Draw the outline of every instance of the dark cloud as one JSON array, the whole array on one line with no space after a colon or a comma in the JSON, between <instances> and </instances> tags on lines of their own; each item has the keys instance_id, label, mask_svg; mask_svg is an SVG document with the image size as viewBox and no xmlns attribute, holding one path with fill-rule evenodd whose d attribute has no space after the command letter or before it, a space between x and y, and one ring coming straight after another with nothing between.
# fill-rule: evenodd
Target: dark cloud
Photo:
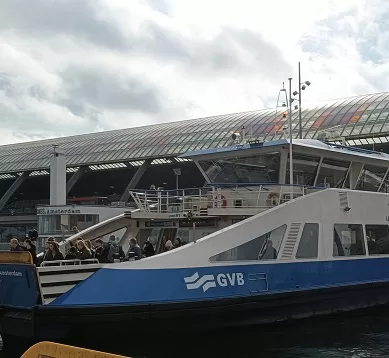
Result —
<instances>
[{"instance_id":1,"label":"dark cloud","mask_svg":"<svg viewBox=\"0 0 389 358\"><path fill-rule=\"evenodd\" d=\"M134 54L142 55L164 61L173 61L185 66L191 70L208 76L210 71L224 75L228 72L251 74L254 69L262 75L271 77L275 70L283 72L291 70L277 47L265 41L261 34L248 30L241 30L230 28L224 28L213 40L208 40L197 37L189 37L152 19L143 19L141 27L137 30L123 32L117 24L106 21L101 18L104 8L99 0L34 0L33 6L26 6L26 0L1 0L0 5L0 30L12 30L18 32L22 32L27 36L38 36L42 39L52 36L73 36L77 42L82 39L96 45L123 51L129 55ZM168 11L168 5L162 0L147 0L148 4L159 11Z\"/></svg>"},{"instance_id":2,"label":"dark cloud","mask_svg":"<svg viewBox=\"0 0 389 358\"><path fill-rule=\"evenodd\" d=\"M121 32L115 24L102 19L100 15L102 10L99 0L0 0L0 30L11 30L29 36L38 36L41 38L46 38L59 35L75 37L78 40L83 39L92 43L113 48L123 48L127 46L126 41Z\"/></svg>"},{"instance_id":3,"label":"dark cloud","mask_svg":"<svg viewBox=\"0 0 389 358\"><path fill-rule=\"evenodd\" d=\"M131 51L147 55L153 55L159 58L176 62L190 70L208 76L211 72L215 75L226 75L230 71L232 75L241 74L248 75L259 74L268 78L273 78L279 73L286 73L292 71L290 66L278 48L265 40L261 34L250 30L242 30L231 28L223 28L217 36L211 40L192 38L187 37L158 23L151 21L145 21L138 38L131 40Z\"/></svg>"},{"instance_id":4,"label":"dark cloud","mask_svg":"<svg viewBox=\"0 0 389 358\"><path fill-rule=\"evenodd\" d=\"M126 76L118 71L114 72L104 71L94 68L89 69L71 66L61 74L64 81L64 86L67 90L68 100L71 104L69 108L81 114L85 104L109 109L110 110L131 110L154 114L164 109L161 102L163 95L157 87L151 84L144 78L132 76Z\"/></svg>"},{"instance_id":5,"label":"dark cloud","mask_svg":"<svg viewBox=\"0 0 389 358\"><path fill-rule=\"evenodd\" d=\"M3 51L0 69L7 68L9 72L0 73L0 113L3 124L20 132L22 136L41 137L45 135L78 133L107 127L107 123L118 114L117 122L130 126L137 121L149 122L178 120L188 117L187 111L203 109L197 98L187 98L193 93L191 89L182 88L183 95L175 93L172 100L167 94L174 84L176 77L181 82L184 77L195 88L211 86L214 78L241 79L252 78L276 80L292 70L276 46L266 41L260 33L228 27L222 28L216 36L209 38L183 32L169 17L169 7L166 0L141 0L155 11L132 11L129 7L128 21L142 24L137 28L121 23L124 19L115 18L106 0L0 0L0 35L7 45L10 55ZM167 78L137 67L120 70L120 63L130 63L133 57L154 60L163 72L165 67L174 69L173 73L169 68ZM6 60L15 62L14 70L10 71L4 64ZM153 76L159 78L159 83L152 80ZM35 71L41 71L47 78L41 76ZM168 16L156 15L157 11ZM27 61L19 61L22 55ZM133 16L145 16L140 19Z\"/></svg>"}]
</instances>

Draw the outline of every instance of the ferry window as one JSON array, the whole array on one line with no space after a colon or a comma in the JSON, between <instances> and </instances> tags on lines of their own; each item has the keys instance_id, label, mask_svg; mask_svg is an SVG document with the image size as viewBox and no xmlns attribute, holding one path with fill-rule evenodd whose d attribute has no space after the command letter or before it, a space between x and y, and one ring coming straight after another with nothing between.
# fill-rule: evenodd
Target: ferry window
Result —
<instances>
[{"instance_id":1,"label":"ferry window","mask_svg":"<svg viewBox=\"0 0 389 358\"><path fill-rule=\"evenodd\" d=\"M294 182L295 184L313 186L320 159L319 157L304 155L297 153L293 153L293 164ZM289 184L290 175L289 174L289 160L288 158L287 171L285 181L286 184Z\"/></svg>"},{"instance_id":2,"label":"ferry window","mask_svg":"<svg viewBox=\"0 0 389 358\"><path fill-rule=\"evenodd\" d=\"M334 224L333 256L346 256L365 255L365 249L363 232L362 225L358 224Z\"/></svg>"},{"instance_id":3,"label":"ferry window","mask_svg":"<svg viewBox=\"0 0 389 358\"><path fill-rule=\"evenodd\" d=\"M320 186L336 188L349 187L347 182L348 180L347 176L349 165L350 167L350 162L348 162L326 158L324 158L320 168L318 179L316 185Z\"/></svg>"},{"instance_id":4,"label":"ferry window","mask_svg":"<svg viewBox=\"0 0 389 358\"><path fill-rule=\"evenodd\" d=\"M276 152L263 155L259 155L248 157L233 157L216 160L203 161L199 161L199 163L211 182L216 183L278 183L280 159L280 153Z\"/></svg>"},{"instance_id":5,"label":"ferry window","mask_svg":"<svg viewBox=\"0 0 389 358\"><path fill-rule=\"evenodd\" d=\"M368 249L370 255L389 254L389 225L367 225L365 226Z\"/></svg>"},{"instance_id":6,"label":"ferry window","mask_svg":"<svg viewBox=\"0 0 389 358\"><path fill-rule=\"evenodd\" d=\"M387 168L383 167L379 167L370 165L365 165L360 177L356 188L357 190L372 191L378 191L381 183L385 175ZM388 188L386 182L382 187L380 191L387 192L389 188Z\"/></svg>"},{"instance_id":7,"label":"ferry window","mask_svg":"<svg viewBox=\"0 0 389 358\"><path fill-rule=\"evenodd\" d=\"M300 240L296 255L296 258L318 258L318 246L319 228L319 224L315 223L305 223Z\"/></svg>"},{"instance_id":8,"label":"ferry window","mask_svg":"<svg viewBox=\"0 0 389 358\"><path fill-rule=\"evenodd\" d=\"M286 230L287 225L283 225L271 231L245 243L211 257L209 261L235 261L258 260L267 260L276 259Z\"/></svg>"}]
</instances>

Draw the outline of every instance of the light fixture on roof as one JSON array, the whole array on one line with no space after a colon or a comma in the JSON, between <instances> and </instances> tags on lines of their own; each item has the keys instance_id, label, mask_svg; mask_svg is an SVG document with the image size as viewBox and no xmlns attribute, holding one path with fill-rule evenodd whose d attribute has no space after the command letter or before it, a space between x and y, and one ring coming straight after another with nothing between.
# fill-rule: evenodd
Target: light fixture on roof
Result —
<instances>
[{"instance_id":1,"label":"light fixture on roof","mask_svg":"<svg viewBox=\"0 0 389 358\"><path fill-rule=\"evenodd\" d=\"M306 89L306 87L311 85L311 82L309 81L302 82L301 79L301 66L299 61L298 63L298 71L299 87L299 91L294 91L293 94L294 96L298 95L298 99L299 103L298 107L299 111L299 138L302 139L302 121L301 104L302 100L301 97L301 92ZM297 109L296 106L295 109Z\"/></svg>"},{"instance_id":2,"label":"light fixture on roof","mask_svg":"<svg viewBox=\"0 0 389 358\"><path fill-rule=\"evenodd\" d=\"M176 190L180 189L179 188L179 176L182 174L181 169L182 168L173 168L174 175L176 176ZM178 196L178 193L177 194Z\"/></svg>"},{"instance_id":3,"label":"light fixture on roof","mask_svg":"<svg viewBox=\"0 0 389 358\"><path fill-rule=\"evenodd\" d=\"M277 111L279 98L281 92L285 94L285 101L282 106L286 108L286 102L288 105L288 116L289 138L289 167L290 175L289 179L290 183L291 196L293 199L293 148L292 125L292 103L295 99L292 96L291 87L292 89L292 78L288 78L289 84L289 99L288 94L283 81L283 87L279 91L276 108L276 120L277 118ZM286 119L286 112L282 112L282 118ZM285 129L285 122L283 126Z\"/></svg>"}]
</instances>

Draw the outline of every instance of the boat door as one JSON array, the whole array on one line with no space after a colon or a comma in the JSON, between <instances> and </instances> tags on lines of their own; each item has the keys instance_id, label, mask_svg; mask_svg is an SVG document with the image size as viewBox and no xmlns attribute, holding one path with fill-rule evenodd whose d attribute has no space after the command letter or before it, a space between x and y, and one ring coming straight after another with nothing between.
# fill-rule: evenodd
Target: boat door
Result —
<instances>
[{"instance_id":1,"label":"boat door","mask_svg":"<svg viewBox=\"0 0 389 358\"><path fill-rule=\"evenodd\" d=\"M142 247L144 243L145 243L147 239L153 244L156 254L164 252L165 242L170 239L173 243L175 238L177 234L177 228L153 228L151 229L143 229L139 230L137 237L138 244Z\"/></svg>"},{"instance_id":2,"label":"boat door","mask_svg":"<svg viewBox=\"0 0 389 358\"><path fill-rule=\"evenodd\" d=\"M167 240L170 240L173 244L177 234L177 229L175 228L161 228L160 233L157 244L155 249L157 254L161 253L165 251L165 244Z\"/></svg>"}]
</instances>

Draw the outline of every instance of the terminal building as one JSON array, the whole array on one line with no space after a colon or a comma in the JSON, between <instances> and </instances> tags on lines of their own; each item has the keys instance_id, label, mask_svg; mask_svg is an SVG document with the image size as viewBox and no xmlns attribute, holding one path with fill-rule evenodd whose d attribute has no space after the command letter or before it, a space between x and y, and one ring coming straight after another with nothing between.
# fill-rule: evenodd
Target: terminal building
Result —
<instances>
[{"instance_id":1,"label":"terminal building","mask_svg":"<svg viewBox=\"0 0 389 358\"><path fill-rule=\"evenodd\" d=\"M31 226L44 230L44 235L68 235L75 227L82 229L104 219L103 208L119 212L131 206L130 189L147 189L151 188L178 189L200 187L204 184L204 176L190 159L178 158L182 154L189 151L233 145L249 141L270 141L288 137L288 121L281 108L268 109L132 128L0 146L0 241L8 242L11 237L25 237ZM358 146L379 151L389 152L389 93L378 93L323 102L318 105L302 109L301 123L298 109L292 112L292 134L294 138L319 138L345 145ZM66 163L66 200L57 210L44 207L50 203L50 166L55 148L63 152Z\"/></svg>"}]
</instances>

